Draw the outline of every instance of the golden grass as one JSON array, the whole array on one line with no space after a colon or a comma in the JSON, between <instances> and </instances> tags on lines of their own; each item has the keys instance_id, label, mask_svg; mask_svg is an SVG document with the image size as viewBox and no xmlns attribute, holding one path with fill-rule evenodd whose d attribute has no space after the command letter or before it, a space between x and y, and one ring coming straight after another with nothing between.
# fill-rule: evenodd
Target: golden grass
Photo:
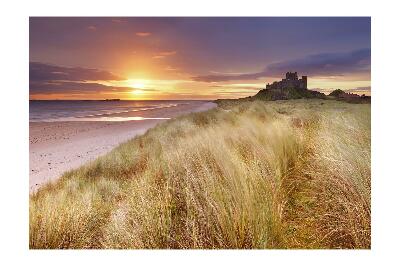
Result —
<instances>
[{"instance_id":1,"label":"golden grass","mask_svg":"<svg viewBox=\"0 0 400 266\"><path fill-rule=\"evenodd\" d=\"M246 102L172 119L121 145L108 154L78 169L64 174L57 183L46 186L30 197L30 248L271 248L370 248L370 105L354 105L332 101L310 100L297 100L282 102Z\"/></svg>"}]
</instances>

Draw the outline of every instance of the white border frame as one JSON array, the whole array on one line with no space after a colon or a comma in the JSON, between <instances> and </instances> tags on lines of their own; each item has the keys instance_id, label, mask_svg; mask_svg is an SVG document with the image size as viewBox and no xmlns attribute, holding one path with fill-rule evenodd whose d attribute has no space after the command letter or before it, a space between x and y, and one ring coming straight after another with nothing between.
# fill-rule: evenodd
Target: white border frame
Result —
<instances>
[{"instance_id":1,"label":"white border frame","mask_svg":"<svg viewBox=\"0 0 400 266\"><path fill-rule=\"evenodd\" d=\"M243 2L206 0L200 1L179 1L175 0L163 1L93 1L71 0L67 1L36 0L34 1L2 2L1 31L1 76L2 100L0 105L3 124L0 137L2 176L0 199L2 210L0 229L0 241L3 264L42 265L63 265L80 264L113 265L125 262L140 264L164 263L199 265L215 264L219 265L232 264L244 265L252 263L284 265L288 264L327 265L367 265L384 264L396 259L396 251L399 235L397 227L399 219L397 203L400 177L397 170L399 145L397 107L399 103L399 88L397 88L398 52L399 43L397 26L398 9L394 2L351 1L347 0L325 1L310 0L296 1L256 1L248 0ZM153 251L149 250L115 251L33 251L28 248L29 233L28 218L28 165L29 161L28 128L28 83L29 79L28 66L29 59L28 52L29 16L146 16L158 16L372 16L372 190L372 250L334 251L330 250L291 250L203 251Z\"/></svg>"}]
</instances>

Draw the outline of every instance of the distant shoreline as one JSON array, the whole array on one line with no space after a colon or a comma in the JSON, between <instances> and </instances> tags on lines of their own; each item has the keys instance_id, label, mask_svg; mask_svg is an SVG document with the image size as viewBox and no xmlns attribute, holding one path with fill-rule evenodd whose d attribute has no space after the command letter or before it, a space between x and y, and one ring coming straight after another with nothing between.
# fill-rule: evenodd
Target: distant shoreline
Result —
<instances>
[{"instance_id":1,"label":"distant shoreline","mask_svg":"<svg viewBox=\"0 0 400 266\"><path fill-rule=\"evenodd\" d=\"M172 99L171 100L165 99L157 99L153 100L145 99L144 100L140 99L141 100L135 99L130 99L132 100L124 99L120 99L117 101L187 101L206 102L211 102L216 100L205 100L187 99L176 99L178 100ZM29 99L29 101L108 101L112 102L114 100L106 99Z\"/></svg>"}]
</instances>

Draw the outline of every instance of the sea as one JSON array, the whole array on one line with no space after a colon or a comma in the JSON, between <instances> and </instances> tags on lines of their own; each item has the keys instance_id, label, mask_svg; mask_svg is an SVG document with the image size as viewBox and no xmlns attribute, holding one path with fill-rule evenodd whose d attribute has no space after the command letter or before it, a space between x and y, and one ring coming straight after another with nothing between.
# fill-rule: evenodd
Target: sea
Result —
<instances>
[{"instance_id":1,"label":"sea","mask_svg":"<svg viewBox=\"0 0 400 266\"><path fill-rule=\"evenodd\" d=\"M170 100L148 100L144 101L132 100L128 101L120 100L116 101L111 100L107 101L101 100L98 101L94 100L29 100L29 122L52 122L75 121L129 121L155 119L164 120L169 119L181 113L187 113L192 110L196 111L208 101Z\"/></svg>"}]
</instances>

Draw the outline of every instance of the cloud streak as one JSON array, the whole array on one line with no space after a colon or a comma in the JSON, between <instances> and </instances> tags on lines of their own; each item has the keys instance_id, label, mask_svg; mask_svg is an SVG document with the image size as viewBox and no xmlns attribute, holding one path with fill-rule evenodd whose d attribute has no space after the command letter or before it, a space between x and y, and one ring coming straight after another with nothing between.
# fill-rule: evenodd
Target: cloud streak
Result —
<instances>
[{"instance_id":1,"label":"cloud streak","mask_svg":"<svg viewBox=\"0 0 400 266\"><path fill-rule=\"evenodd\" d=\"M97 27L93 25L91 25L86 28L91 31L96 31L97 29Z\"/></svg>"},{"instance_id":2,"label":"cloud streak","mask_svg":"<svg viewBox=\"0 0 400 266\"><path fill-rule=\"evenodd\" d=\"M96 69L76 67L66 67L48 64L36 62L29 62L29 77L30 81L82 81L105 80L123 80L123 78L112 73L108 71Z\"/></svg>"},{"instance_id":3,"label":"cloud streak","mask_svg":"<svg viewBox=\"0 0 400 266\"><path fill-rule=\"evenodd\" d=\"M136 36L142 37L146 37L151 35L151 33L149 32L136 32Z\"/></svg>"},{"instance_id":4,"label":"cloud streak","mask_svg":"<svg viewBox=\"0 0 400 266\"><path fill-rule=\"evenodd\" d=\"M368 87L360 87L348 89L345 90L348 92L371 92L371 86L366 86Z\"/></svg>"},{"instance_id":5,"label":"cloud streak","mask_svg":"<svg viewBox=\"0 0 400 266\"><path fill-rule=\"evenodd\" d=\"M31 81L29 87L31 95L47 93L52 94L67 93L65 94L74 93L113 93L117 92L120 93L129 92L133 89L129 87L121 87L109 86L97 83L91 82L89 83L65 81Z\"/></svg>"},{"instance_id":6,"label":"cloud streak","mask_svg":"<svg viewBox=\"0 0 400 266\"><path fill-rule=\"evenodd\" d=\"M305 57L293 60L288 60L270 64L263 70L259 72L242 74L232 74L212 75L196 76L191 79L196 81L207 82L217 82L237 80L251 80L268 77L278 77L288 71L300 71L302 74L310 76L333 75L338 76L347 74L362 73L369 73L371 64L371 49L361 49L349 52L335 53L323 53L310 55Z\"/></svg>"},{"instance_id":7,"label":"cloud streak","mask_svg":"<svg viewBox=\"0 0 400 266\"><path fill-rule=\"evenodd\" d=\"M116 18L111 20L113 23L117 23L117 24L121 23L125 23L126 21L124 19Z\"/></svg>"},{"instance_id":8,"label":"cloud streak","mask_svg":"<svg viewBox=\"0 0 400 266\"><path fill-rule=\"evenodd\" d=\"M166 57L174 55L178 52L175 51L163 51L165 52L160 52L156 54L151 58L155 59L164 59Z\"/></svg>"},{"instance_id":9,"label":"cloud streak","mask_svg":"<svg viewBox=\"0 0 400 266\"><path fill-rule=\"evenodd\" d=\"M76 67L66 67L36 62L30 62L29 67L30 83L29 85L30 95L55 94L97 94L102 93L107 94L128 92L133 89L129 87L125 87L109 86L101 84L95 81L119 81L125 79L107 71L96 69Z\"/></svg>"}]
</instances>

